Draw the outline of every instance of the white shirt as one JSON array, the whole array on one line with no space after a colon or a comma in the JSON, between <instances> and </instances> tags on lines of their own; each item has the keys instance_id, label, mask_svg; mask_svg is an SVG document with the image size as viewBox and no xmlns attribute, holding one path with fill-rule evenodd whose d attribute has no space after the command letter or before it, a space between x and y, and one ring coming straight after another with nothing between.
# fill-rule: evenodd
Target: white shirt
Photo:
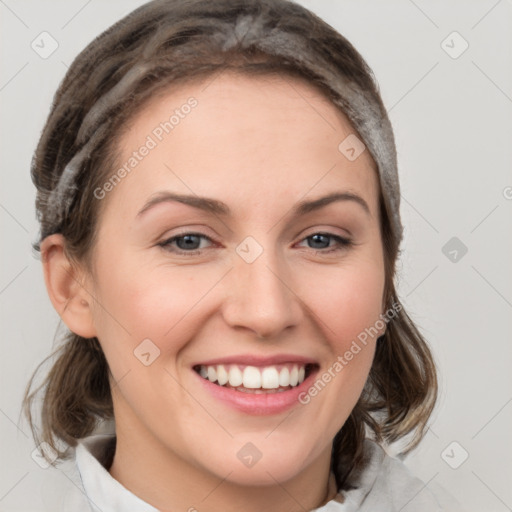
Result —
<instances>
[{"instance_id":1,"label":"white shirt","mask_svg":"<svg viewBox=\"0 0 512 512\"><path fill-rule=\"evenodd\" d=\"M335 498L313 512L464 512L460 504L439 485L432 482L428 485L416 478L402 462L390 456L377 444L367 439L364 446L366 452L370 457L369 462L362 472L360 476L351 480L351 484L357 488L339 493ZM56 492L50 489L46 494L46 511L51 512L160 512L156 508L147 503L127 489L110 474L100 461L107 445L115 434L95 434L79 441L75 450L75 459L67 462L67 468L60 468L65 475L65 492Z\"/></svg>"}]
</instances>

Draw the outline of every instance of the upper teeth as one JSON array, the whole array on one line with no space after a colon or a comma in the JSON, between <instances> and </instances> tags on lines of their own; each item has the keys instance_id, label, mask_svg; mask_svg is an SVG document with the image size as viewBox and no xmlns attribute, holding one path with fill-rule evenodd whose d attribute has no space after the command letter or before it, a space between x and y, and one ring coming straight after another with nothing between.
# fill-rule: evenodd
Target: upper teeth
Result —
<instances>
[{"instance_id":1,"label":"upper teeth","mask_svg":"<svg viewBox=\"0 0 512 512\"><path fill-rule=\"evenodd\" d=\"M261 388L266 389L273 389L281 387L296 386L304 381L305 375L305 365L300 365L296 364L278 367L274 366L259 367L251 366L245 366L242 371L238 365L221 365L200 366L199 371L200 375L211 382L216 382L220 385L224 385L228 384L233 387L242 386L246 388L255 389Z\"/></svg>"}]
</instances>

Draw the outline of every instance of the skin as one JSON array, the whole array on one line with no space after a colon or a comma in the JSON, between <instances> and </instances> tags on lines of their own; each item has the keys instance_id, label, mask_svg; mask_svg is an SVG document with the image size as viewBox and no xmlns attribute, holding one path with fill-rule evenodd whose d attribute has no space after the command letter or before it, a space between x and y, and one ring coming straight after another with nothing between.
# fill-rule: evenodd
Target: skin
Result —
<instances>
[{"instance_id":1,"label":"skin","mask_svg":"<svg viewBox=\"0 0 512 512\"><path fill-rule=\"evenodd\" d=\"M226 71L212 81L184 85L152 100L136 117L119 140L121 166L156 127L192 95L199 103L103 200L92 272L66 259L61 234L46 238L42 245L46 284L53 304L68 327L81 336L98 337L112 372L112 393L116 420L117 448L110 474L136 495L161 510L256 511L301 511L316 508L335 495L329 471L332 440L348 417L362 391L373 360L376 336L306 405L298 404L283 413L257 416L240 412L212 398L191 368L194 363L233 354L273 355L288 352L316 359L320 376L345 352L364 329L375 324L383 310L384 264L378 209L379 186L374 163L367 150L351 162L337 149L341 141L354 131L346 117L315 88L301 79L271 76L249 77ZM149 197L160 191L206 196L225 202L233 212L231 216L214 215L177 202L162 202L137 217ZM338 201L297 218L290 213L296 203L341 191L353 192L366 202L369 212L354 200ZM185 232L203 233L206 237L192 240L203 253L178 255L171 250L195 252L174 241L163 247L158 244ZM247 263L235 250L248 235L254 238L264 251L253 263ZM134 350L148 337L161 353L148 367L134 356ZM247 442L253 443L263 455L257 464L248 469L236 455ZM315 243L310 236L323 232L353 240L353 246L340 246L332 236Z\"/></svg>"}]
</instances>

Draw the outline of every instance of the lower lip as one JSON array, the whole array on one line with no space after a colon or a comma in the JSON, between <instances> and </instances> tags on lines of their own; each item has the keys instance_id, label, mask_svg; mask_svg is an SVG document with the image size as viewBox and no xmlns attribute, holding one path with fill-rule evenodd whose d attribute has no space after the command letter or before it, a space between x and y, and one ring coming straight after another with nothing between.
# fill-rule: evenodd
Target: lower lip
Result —
<instances>
[{"instance_id":1,"label":"lower lip","mask_svg":"<svg viewBox=\"0 0 512 512\"><path fill-rule=\"evenodd\" d=\"M304 381L299 385L286 391L281 392L259 393L241 392L215 384L204 378L192 370L201 381L206 391L222 402L238 410L247 414L258 415L269 415L281 413L297 405L300 405L299 396L309 388L314 377L318 370L312 371Z\"/></svg>"}]
</instances>

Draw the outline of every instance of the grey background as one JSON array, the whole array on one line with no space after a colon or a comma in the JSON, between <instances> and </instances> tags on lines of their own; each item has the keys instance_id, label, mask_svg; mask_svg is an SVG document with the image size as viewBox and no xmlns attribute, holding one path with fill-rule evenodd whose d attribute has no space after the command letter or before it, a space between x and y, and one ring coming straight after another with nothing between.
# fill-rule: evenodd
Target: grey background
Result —
<instances>
[{"instance_id":1,"label":"grey background","mask_svg":"<svg viewBox=\"0 0 512 512\"><path fill-rule=\"evenodd\" d=\"M510 0L451 1L403 0L304 0L300 1L345 35L366 58L377 78L395 130L402 190L402 217L406 232L399 264L399 293L408 311L430 342L440 370L441 393L430 429L420 447L405 462L424 482L440 482L470 511L503 512L512 509L510 430L512 425L511 345L512 305L512 4ZM56 89L71 61L95 36L143 2L135 0L112 1L86 0L46 1L0 0L1 67L0 72L0 129L1 167L0 208L1 249L0 282L1 347L0 368L0 426L1 438L0 511L39 510L41 486L51 469L42 469L30 456L35 447L26 421L20 417L21 398L27 382L38 363L50 353L59 319L46 294L40 261L34 257L30 245L38 236L34 205L35 191L29 176L30 161ZM44 59L30 47L45 30L59 43L55 53ZM452 58L463 46L453 31L459 32L470 47L457 58ZM468 249L462 257L461 243Z\"/></svg>"}]
</instances>

